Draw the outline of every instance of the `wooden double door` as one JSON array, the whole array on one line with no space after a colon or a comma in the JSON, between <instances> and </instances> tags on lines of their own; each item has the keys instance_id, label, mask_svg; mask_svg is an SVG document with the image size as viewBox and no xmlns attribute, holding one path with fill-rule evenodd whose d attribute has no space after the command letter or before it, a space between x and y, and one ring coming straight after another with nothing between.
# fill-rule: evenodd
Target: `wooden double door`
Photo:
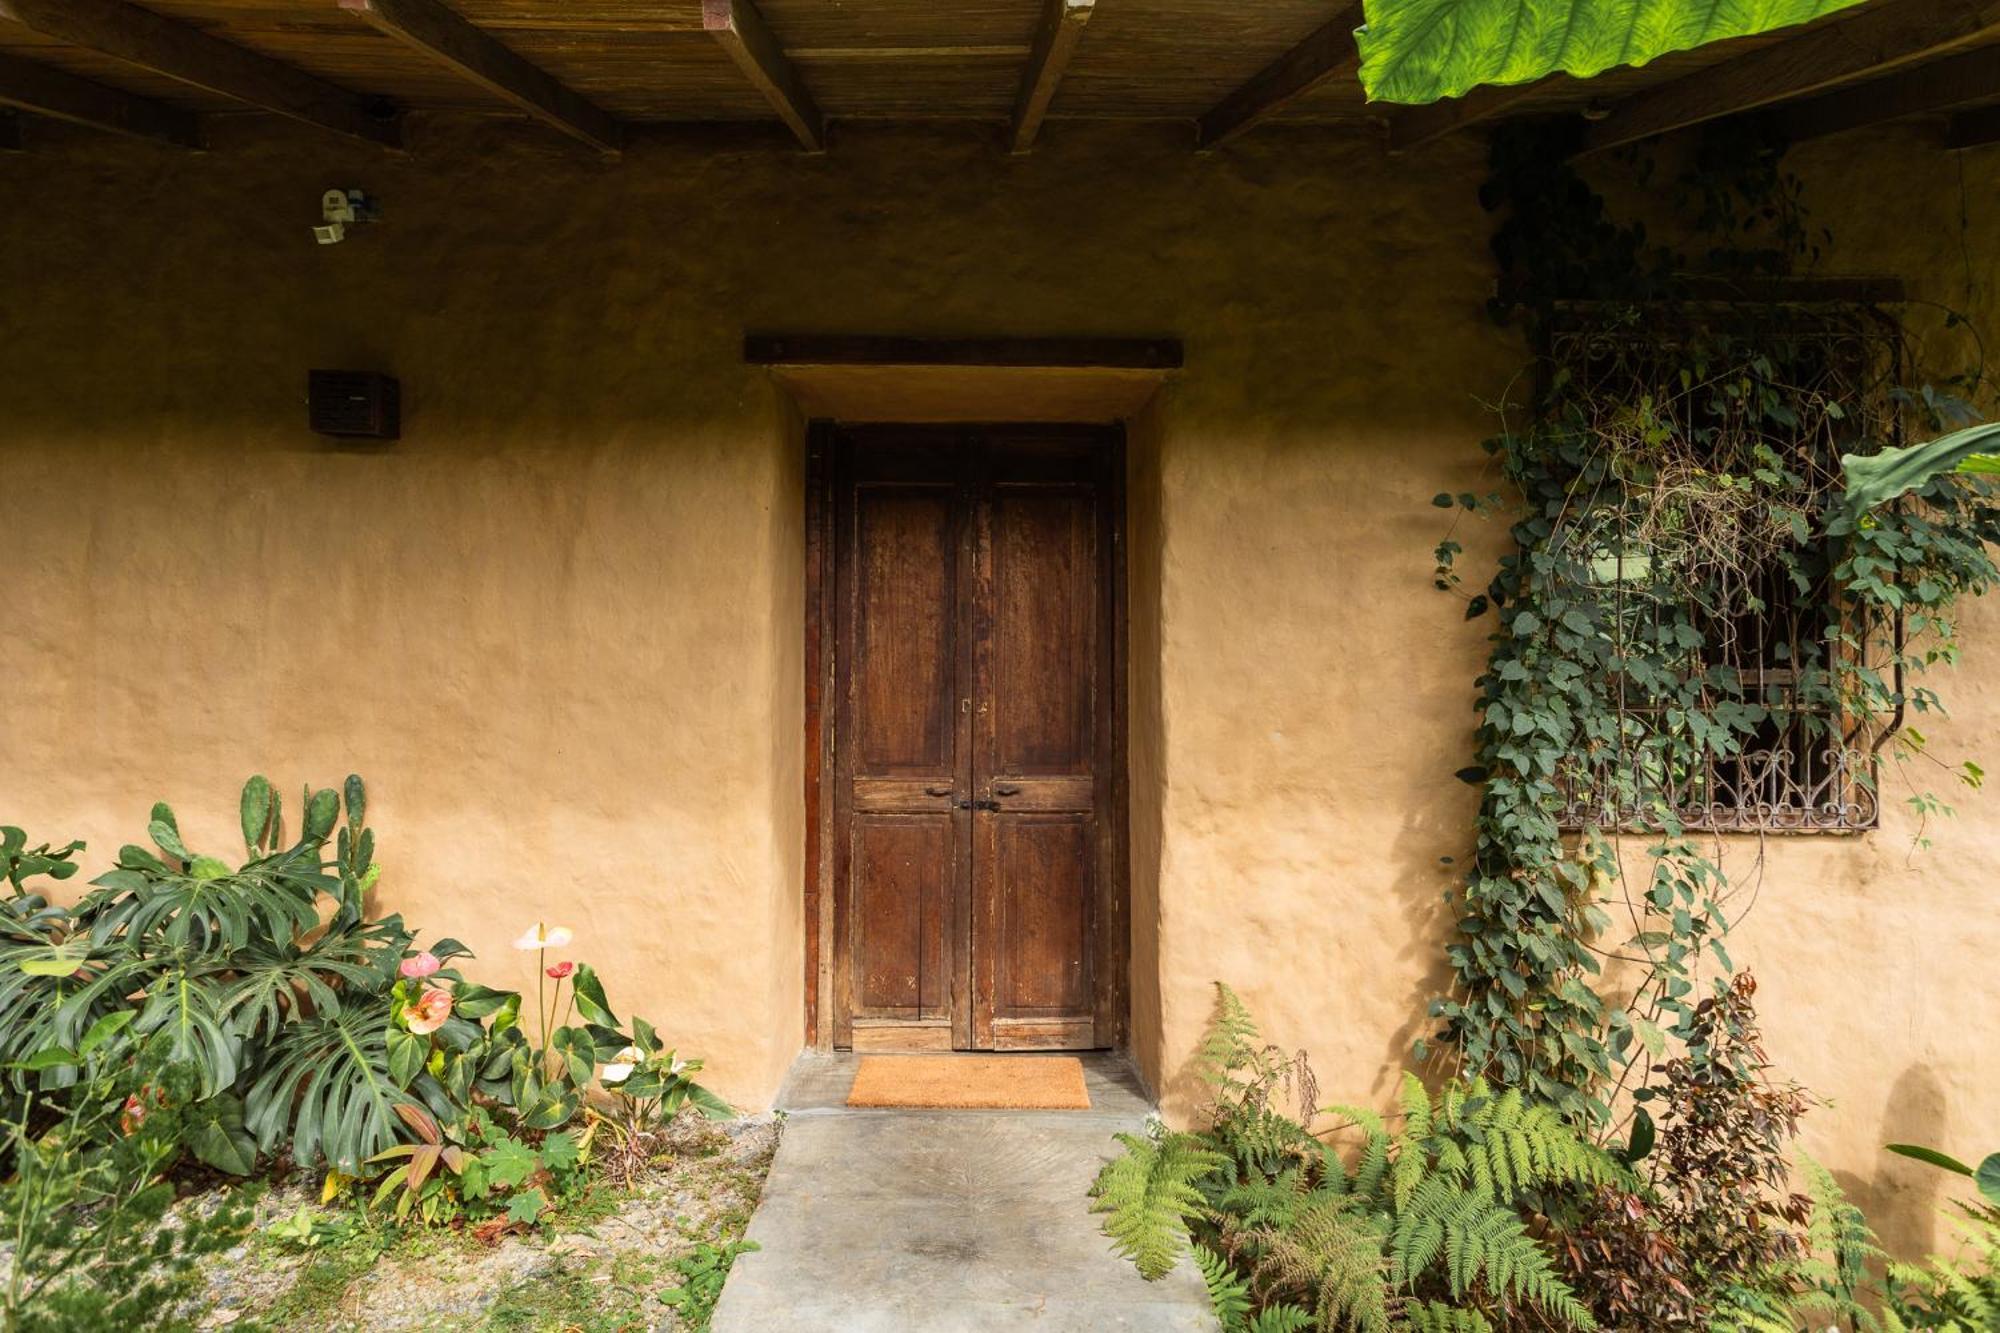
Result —
<instances>
[{"instance_id":1,"label":"wooden double door","mask_svg":"<svg viewBox=\"0 0 2000 1333\"><path fill-rule=\"evenodd\" d=\"M884 1049L1085 1049L1117 1043L1122 1021L1122 753L1115 600L1122 437L1114 430L1015 427L843 428L834 436L833 1033L836 1046Z\"/></svg>"}]
</instances>

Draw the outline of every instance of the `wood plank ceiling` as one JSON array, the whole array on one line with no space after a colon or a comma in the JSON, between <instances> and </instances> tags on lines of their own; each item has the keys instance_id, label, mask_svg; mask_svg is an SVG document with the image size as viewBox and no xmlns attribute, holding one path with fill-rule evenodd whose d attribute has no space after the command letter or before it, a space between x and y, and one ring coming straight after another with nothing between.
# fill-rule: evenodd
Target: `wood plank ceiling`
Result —
<instances>
[{"instance_id":1,"label":"wood plank ceiling","mask_svg":"<svg viewBox=\"0 0 2000 1333\"><path fill-rule=\"evenodd\" d=\"M989 120L1018 153L1062 120L1166 120L1189 124L1191 145L1210 152L1272 123L1381 131L1391 151L1406 151L1505 117L1582 114L1596 150L1707 120L1769 107L1802 138L1911 115L1935 118L1940 146L1966 147L2000 138L2000 0L1876 0L1821 23L1672 56L1585 82L1557 76L1525 88L1483 90L1427 109L1367 105L1355 76L1355 0L921 0L142 0L0 0L0 109L0 149L12 147L37 115L61 118L182 148L198 144L204 116L271 111L391 149L401 146L401 111L447 109L529 117L593 150L615 154L630 126L651 123L777 121L809 152L824 149L830 120Z\"/></svg>"}]
</instances>

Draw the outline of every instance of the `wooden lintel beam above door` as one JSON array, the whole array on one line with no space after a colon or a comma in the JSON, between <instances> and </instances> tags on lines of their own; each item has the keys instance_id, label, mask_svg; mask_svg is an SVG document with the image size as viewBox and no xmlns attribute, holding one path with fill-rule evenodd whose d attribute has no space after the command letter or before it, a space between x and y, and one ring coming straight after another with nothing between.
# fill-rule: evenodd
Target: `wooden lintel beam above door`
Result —
<instances>
[{"instance_id":1,"label":"wooden lintel beam above door","mask_svg":"<svg viewBox=\"0 0 2000 1333\"><path fill-rule=\"evenodd\" d=\"M453 69L471 82L508 101L536 119L607 154L617 155L622 145L622 125L610 115L496 39L435 0L338 0L339 7L369 24L375 30Z\"/></svg>"},{"instance_id":2,"label":"wooden lintel beam above door","mask_svg":"<svg viewBox=\"0 0 2000 1333\"><path fill-rule=\"evenodd\" d=\"M757 365L960 366L966 367L1179 369L1184 362L1181 341L1169 338L1015 338L997 337L938 338L865 335L786 334L751 333L744 337L744 361Z\"/></svg>"},{"instance_id":3,"label":"wooden lintel beam above door","mask_svg":"<svg viewBox=\"0 0 2000 1333\"><path fill-rule=\"evenodd\" d=\"M1780 108L1777 114L1783 134L1794 143L1919 114L1947 111L2000 98L2000 47L1985 47L1905 70L1901 72Z\"/></svg>"},{"instance_id":4,"label":"wooden lintel beam above door","mask_svg":"<svg viewBox=\"0 0 2000 1333\"><path fill-rule=\"evenodd\" d=\"M92 50L235 100L384 148L401 149L398 121L373 100L324 81L297 68L213 36L197 27L118 0L0 0L0 26L10 22L59 42Z\"/></svg>"},{"instance_id":5,"label":"wooden lintel beam above door","mask_svg":"<svg viewBox=\"0 0 2000 1333\"><path fill-rule=\"evenodd\" d=\"M1951 117L1947 127L1945 140L1947 148L1960 149L1982 146L2000 142L2000 104L1959 112Z\"/></svg>"},{"instance_id":6,"label":"wooden lintel beam above door","mask_svg":"<svg viewBox=\"0 0 2000 1333\"><path fill-rule=\"evenodd\" d=\"M1587 131L1583 153L1610 149L1706 121L1815 94L1839 84L1937 56L2000 32L2000 4L1992 0L1901 0L1845 19L1806 29L1801 34L1624 99Z\"/></svg>"},{"instance_id":7,"label":"wooden lintel beam above door","mask_svg":"<svg viewBox=\"0 0 2000 1333\"><path fill-rule=\"evenodd\" d=\"M0 104L102 130L186 149L198 149L203 146L196 116L186 111L82 78L41 63L8 55L0 55ZM19 118L9 116L17 137Z\"/></svg>"},{"instance_id":8,"label":"wooden lintel beam above door","mask_svg":"<svg viewBox=\"0 0 2000 1333\"><path fill-rule=\"evenodd\" d=\"M1485 86L1474 89L1463 97L1395 111L1389 118L1387 129L1388 148L1391 153L1406 152L1505 114L1530 97L1544 91L1549 79L1528 84L1505 86Z\"/></svg>"},{"instance_id":9,"label":"wooden lintel beam above door","mask_svg":"<svg viewBox=\"0 0 2000 1333\"><path fill-rule=\"evenodd\" d=\"M1043 12L1018 93L1010 130L1010 152L1023 153L1030 150L1056 90L1094 10L1095 0L1045 0Z\"/></svg>"},{"instance_id":10,"label":"wooden lintel beam above door","mask_svg":"<svg viewBox=\"0 0 2000 1333\"><path fill-rule=\"evenodd\" d=\"M1337 77L1354 73L1360 64L1353 33L1364 21L1362 6L1354 2L1225 97L1198 120L1198 150L1207 152L1230 141L1307 93Z\"/></svg>"},{"instance_id":11,"label":"wooden lintel beam above door","mask_svg":"<svg viewBox=\"0 0 2000 1333\"><path fill-rule=\"evenodd\" d=\"M825 148L825 128L823 116L791 61L751 0L701 0L704 29L716 40L809 152L822 152Z\"/></svg>"}]
</instances>

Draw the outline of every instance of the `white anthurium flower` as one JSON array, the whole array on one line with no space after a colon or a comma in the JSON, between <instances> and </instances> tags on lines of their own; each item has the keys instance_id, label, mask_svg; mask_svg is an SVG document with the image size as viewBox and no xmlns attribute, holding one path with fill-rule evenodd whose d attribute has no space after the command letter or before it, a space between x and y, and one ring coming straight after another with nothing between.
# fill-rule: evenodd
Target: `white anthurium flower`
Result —
<instances>
[{"instance_id":1,"label":"white anthurium flower","mask_svg":"<svg viewBox=\"0 0 2000 1333\"><path fill-rule=\"evenodd\" d=\"M599 1077L601 1083L608 1086L622 1083L630 1077L641 1058L641 1054L634 1046L628 1045L615 1054L612 1061L602 1066Z\"/></svg>"},{"instance_id":2,"label":"white anthurium flower","mask_svg":"<svg viewBox=\"0 0 2000 1333\"><path fill-rule=\"evenodd\" d=\"M568 945L573 940L573 932L567 927L546 927L539 921L533 928L514 941L513 948L524 951L536 951L546 949L559 949Z\"/></svg>"},{"instance_id":3,"label":"white anthurium flower","mask_svg":"<svg viewBox=\"0 0 2000 1333\"><path fill-rule=\"evenodd\" d=\"M670 1076L677 1075L686 1067L687 1061L677 1056L672 1059L669 1071Z\"/></svg>"}]
</instances>

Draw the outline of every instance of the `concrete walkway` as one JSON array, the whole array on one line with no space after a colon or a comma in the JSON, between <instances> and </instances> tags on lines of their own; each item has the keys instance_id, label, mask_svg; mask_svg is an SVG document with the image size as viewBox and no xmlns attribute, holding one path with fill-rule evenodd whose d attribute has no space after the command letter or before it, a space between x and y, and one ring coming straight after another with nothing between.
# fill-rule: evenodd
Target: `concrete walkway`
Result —
<instances>
[{"instance_id":1,"label":"concrete walkway","mask_svg":"<svg viewBox=\"0 0 2000 1333\"><path fill-rule=\"evenodd\" d=\"M1093 1108L1086 1112L859 1110L843 1105L857 1065L854 1056L808 1054L793 1069L779 1103L789 1114L765 1192L747 1234L763 1248L738 1258L715 1315L713 1333L776 1333L780 1330L824 1330L828 1333L986 1333L990 1330L1212 1330L1216 1327L1199 1275L1186 1260L1166 1278L1149 1284L1111 1250L1086 1206L1086 1189L1101 1164L1118 1149L1111 1134L1140 1127L1151 1108L1125 1062L1111 1057L1084 1058Z\"/></svg>"}]
</instances>

